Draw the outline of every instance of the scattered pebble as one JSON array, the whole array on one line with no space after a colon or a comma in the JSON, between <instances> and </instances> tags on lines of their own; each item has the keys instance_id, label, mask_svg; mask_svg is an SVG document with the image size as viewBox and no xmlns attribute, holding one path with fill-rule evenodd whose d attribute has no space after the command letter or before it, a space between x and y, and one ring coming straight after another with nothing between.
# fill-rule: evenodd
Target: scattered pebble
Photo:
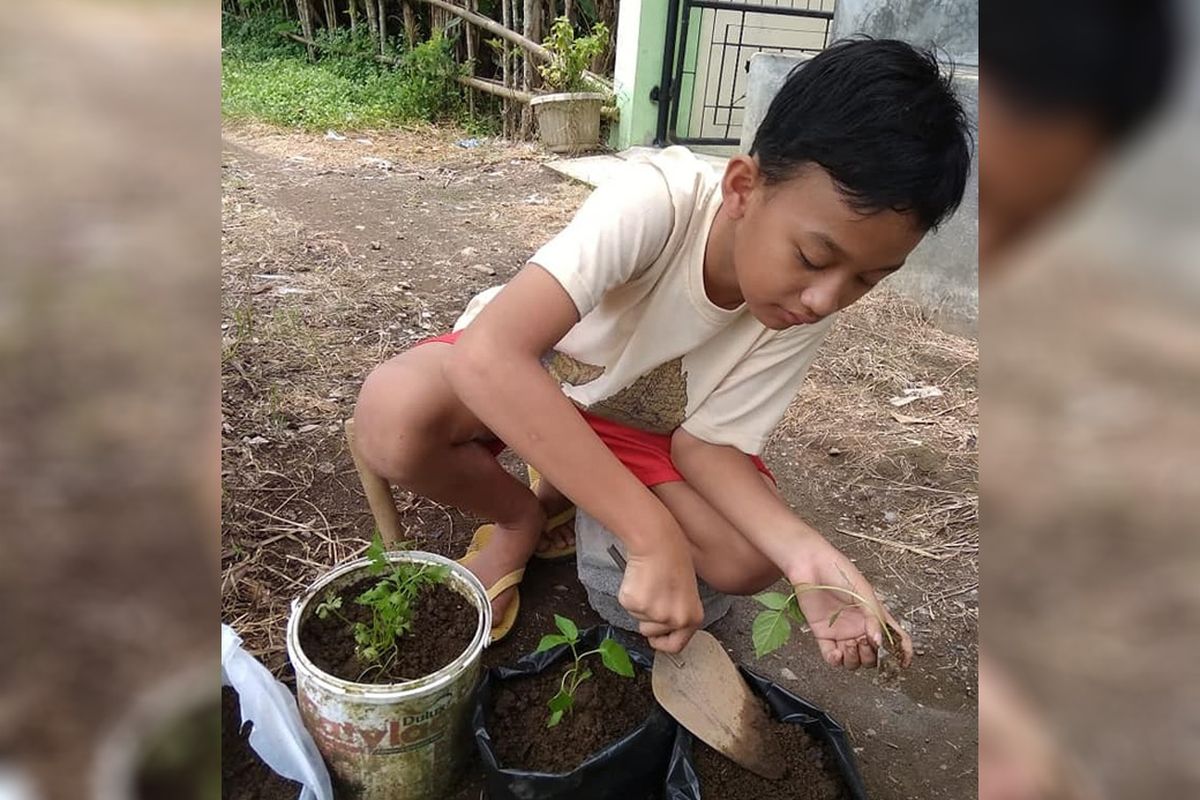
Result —
<instances>
[{"instance_id":1,"label":"scattered pebble","mask_svg":"<svg viewBox=\"0 0 1200 800\"><path fill-rule=\"evenodd\" d=\"M482 264L472 264L469 268L486 275L492 276L496 275L496 270L488 265Z\"/></svg>"},{"instance_id":2,"label":"scattered pebble","mask_svg":"<svg viewBox=\"0 0 1200 800\"><path fill-rule=\"evenodd\" d=\"M381 243L377 241L370 242L370 246L372 250L381 250Z\"/></svg>"},{"instance_id":3,"label":"scattered pebble","mask_svg":"<svg viewBox=\"0 0 1200 800\"><path fill-rule=\"evenodd\" d=\"M798 676L792 671L785 667L780 670L781 677L785 679L790 681L794 681L798 680Z\"/></svg>"}]
</instances>

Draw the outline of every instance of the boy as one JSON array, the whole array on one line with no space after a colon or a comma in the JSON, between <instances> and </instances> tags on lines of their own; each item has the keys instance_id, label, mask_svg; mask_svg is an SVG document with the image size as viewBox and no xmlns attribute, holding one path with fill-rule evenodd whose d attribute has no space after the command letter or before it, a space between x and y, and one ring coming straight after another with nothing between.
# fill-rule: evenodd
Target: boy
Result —
<instances>
[{"instance_id":1,"label":"boy","mask_svg":"<svg viewBox=\"0 0 1200 800\"><path fill-rule=\"evenodd\" d=\"M853 564L787 508L758 454L796 392L834 316L901 265L925 233L957 208L969 165L968 120L933 58L901 42L864 40L836 44L793 73L769 108L749 156L735 156L720 177L682 148L670 148L595 191L565 230L540 249L508 285L475 298L454 334L417 346L377 368L363 385L355 416L360 454L372 468L400 486L490 520L469 550L469 566L492 591L498 637L512 625L523 567L541 544L546 518L574 500L623 542L628 559L618 598L654 648L678 653L703 619L696 575L721 592L757 593L784 575L792 584L850 584L895 626ZM809 590L799 600L827 662L852 669L873 664L884 637L875 612L847 604L844 594ZM492 455L507 444L543 475L534 492L505 472ZM911 660L911 642L901 630L899 660Z\"/></svg>"}]
</instances>

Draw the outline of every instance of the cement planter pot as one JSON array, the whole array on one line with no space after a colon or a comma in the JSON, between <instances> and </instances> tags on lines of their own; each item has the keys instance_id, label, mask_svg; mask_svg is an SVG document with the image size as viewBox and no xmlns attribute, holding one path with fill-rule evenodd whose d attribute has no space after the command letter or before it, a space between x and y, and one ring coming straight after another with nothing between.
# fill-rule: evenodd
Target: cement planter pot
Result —
<instances>
[{"instance_id":1,"label":"cement planter pot","mask_svg":"<svg viewBox=\"0 0 1200 800\"><path fill-rule=\"evenodd\" d=\"M530 102L537 118L540 139L549 150L556 153L571 154L595 149L599 145L601 109L606 96L602 93L576 92L541 95L534 97Z\"/></svg>"}]
</instances>

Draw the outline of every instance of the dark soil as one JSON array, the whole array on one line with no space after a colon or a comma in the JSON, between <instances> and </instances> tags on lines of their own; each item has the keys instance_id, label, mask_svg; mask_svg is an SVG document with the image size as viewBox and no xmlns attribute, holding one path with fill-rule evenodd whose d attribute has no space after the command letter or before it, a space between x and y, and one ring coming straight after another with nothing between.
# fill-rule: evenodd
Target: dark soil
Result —
<instances>
[{"instance_id":1,"label":"dark soil","mask_svg":"<svg viewBox=\"0 0 1200 800\"><path fill-rule=\"evenodd\" d=\"M248 743L253 723L242 725L237 692L229 687L222 687L221 739L222 744L221 763L221 796L223 800L295 800L302 785L280 776L270 769L258 756Z\"/></svg>"},{"instance_id":2,"label":"dark soil","mask_svg":"<svg viewBox=\"0 0 1200 800\"><path fill-rule=\"evenodd\" d=\"M742 768L699 740L694 741L693 756L703 797L715 800L844 800L847 796L833 760L822 743L807 734L801 726L771 720L769 736L781 744L786 763L786 776L779 781L771 781Z\"/></svg>"},{"instance_id":3,"label":"dark soil","mask_svg":"<svg viewBox=\"0 0 1200 800\"><path fill-rule=\"evenodd\" d=\"M639 669L633 678L620 677L596 663L594 675L577 688L574 709L565 715L558 726L547 729L548 702L557 692L564 673L571 666L569 661L533 677L516 679L497 686L488 716L488 729L502 767L552 773L564 773L573 770L590 755L628 734L648 717L655 705L649 673Z\"/></svg>"},{"instance_id":4,"label":"dark soil","mask_svg":"<svg viewBox=\"0 0 1200 800\"><path fill-rule=\"evenodd\" d=\"M350 627L357 622L370 623L371 609L355 602L356 598L375 585L376 577L367 577L348 586L341 591L341 617L331 613L325 620L313 615L300 628L301 647L316 666L329 674L348 680L371 683L392 683L419 678L437 671L463 653L473 638L478 624L476 610L463 596L448 587L436 585L424 589L415 606L412 629L400 640L396 657L385 670L374 669L355 655L355 641Z\"/></svg>"}]
</instances>

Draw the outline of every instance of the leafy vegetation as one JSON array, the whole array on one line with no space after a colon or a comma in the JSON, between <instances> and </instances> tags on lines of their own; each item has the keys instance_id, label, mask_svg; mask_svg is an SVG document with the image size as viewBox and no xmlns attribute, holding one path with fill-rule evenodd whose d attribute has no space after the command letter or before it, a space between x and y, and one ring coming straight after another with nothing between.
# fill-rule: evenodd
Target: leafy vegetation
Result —
<instances>
[{"instance_id":1,"label":"leafy vegetation","mask_svg":"<svg viewBox=\"0 0 1200 800\"><path fill-rule=\"evenodd\" d=\"M538 65L538 70L550 88L558 92L572 92L593 90L591 86L584 81L583 74L594 58L604 52L609 42L609 29L603 22L596 23L588 36L576 37L574 28L566 16L560 16L554 21L550 34L543 43L553 56L550 64Z\"/></svg>"},{"instance_id":2,"label":"leafy vegetation","mask_svg":"<svg viewBox=\"0 0 1200 800\"><path fill-rule=\"evenodd\" d=\"M564 714L573 708L575 693L581 684L593 675L590 669L583 665L582 660L590 655L599 654L605 667L623 677L633 677L634 673L632 663L625 648L611 637L606 637L596 649L582 653L578 653L579 629L571 619L555 614L555 622L559 633L544 635L535 652L540 653L562 645L568 645L574 660L572 666L564 673L558 693L547 703L551 711L546 727L554 727L560 723Z\"/></svg>"},{"instance_id":3,"label":"leafy vegetation","mask_svg":"<svg viewBox=\"0 0 1200 800\"><path fill-rule=\"evenodd\" d=\"M456 81L463 68L454 61L452 40L440 32L407 51L392 50L396 64L382 63L375 58L375 45L369 36L342 30L317 32L319 59L309 63L304 46L282 34L296 31L296 23L277 16L252 16L246 19L227 16L223 24L222 111L230 119L255 119L285 126L316 130L327 128L369 129L417 121L440 122L466 122L466 109L462 89Z\"/></svg>"},{"instance_id":4,"label":"leafy vegetation","mask_svg":"<svg viewBox=\"0 0 1200 800\"><path fill-rule=\"evenodd\" d=\"M369 607L372 615L370 623L360 622L351 625L356 644L356 653L361 661L386 669L396 657L399 639L411 630L416 602L426 588L443 583L449 574L449 567L410 563L394 563L389 560L378 532L367 551L370 573L383 576L372 587L358 596L355 600L357 604ZM331 613L351 624L340 612L343 599L331 589L314 611L320 619L326 619Z\"/></svg>"}]
</instances>

